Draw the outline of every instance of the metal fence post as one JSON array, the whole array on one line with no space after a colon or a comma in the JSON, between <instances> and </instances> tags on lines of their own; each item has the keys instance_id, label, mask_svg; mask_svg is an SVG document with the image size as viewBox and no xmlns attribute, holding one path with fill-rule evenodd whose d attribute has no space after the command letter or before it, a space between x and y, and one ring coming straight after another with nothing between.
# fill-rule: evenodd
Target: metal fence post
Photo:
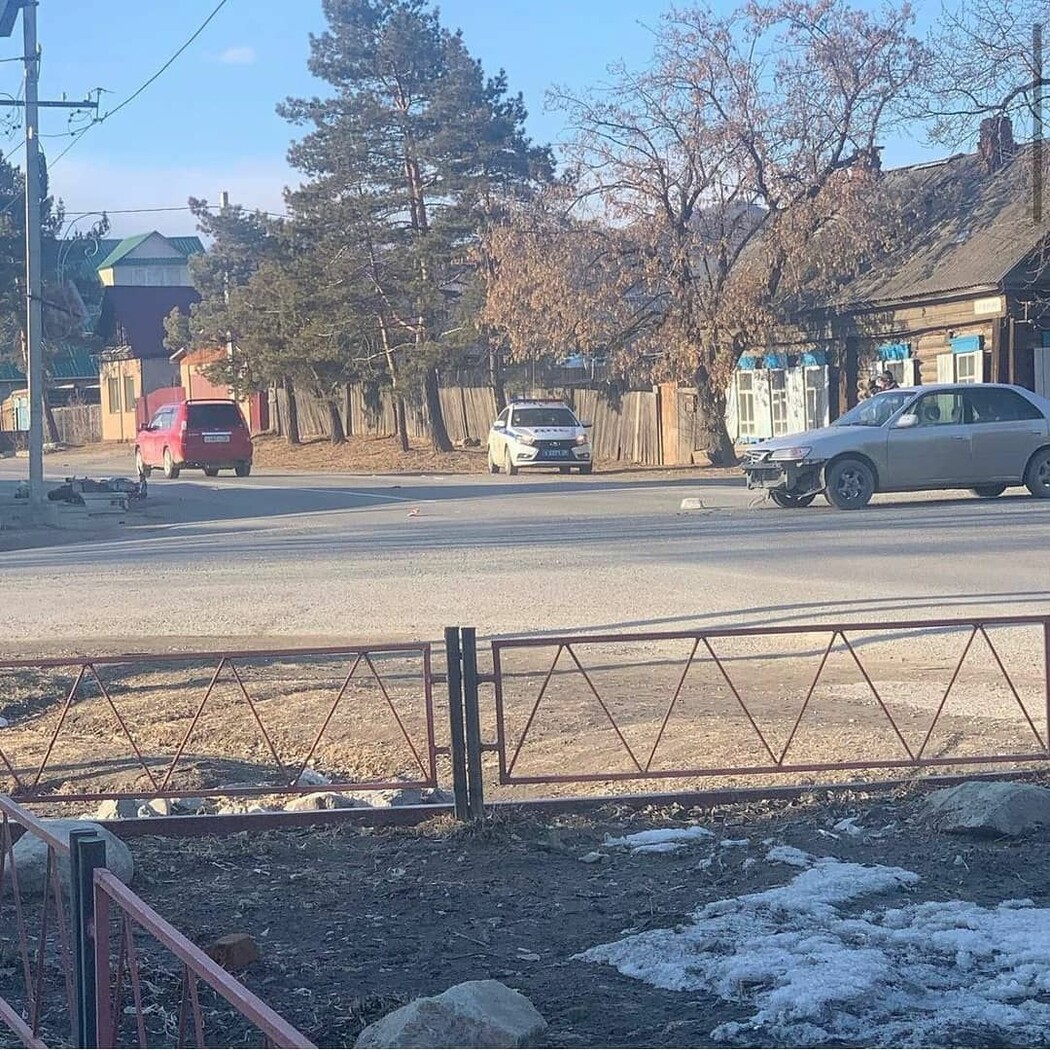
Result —
<instances>
[{"instance_id":1,"label":"metal fence post","mask_svg":"<svg viewBox=\"0 0 1050 1050\"><path fill-rule=\"evenodd\" d=\"M1043 619L1044 649L1044 673L1047 744L1048 749L1050 749L1050 617Z\"/></svg>"},{"instance_id":2,"label":"metal fence post","mask_svg":"<svg viewBox=\"0 0 1050 1050\"><path fill-rule=\"evenodd\" d=\"M469 802L464 731L462 657L460 641L460 628L448 626L445 630L445 643L449 706L451 753L453 773L453 785L456 819L464 821L469 819Z\"/></svg>"},{"instance_id":3,"label":"metal fence post","mask_svg":"<svg viewBox=\"0 0 1050 1050\"><path fill-rule=\"evenodd\" d=\"M73 975L76 1023L75 1046L83 1048L98 1048L96 962L95 947L94 870L106 867L106 848L104 840L93 830L72 830L69 837L71 868L71 920L73 932Z\"/></svg>"},{"instance_id":4,"label":"metal fence post","mask_svg":"<svg viewBox=\"0 0 1050 1050\"><path fill-rule=\"evenodd\" d=\"M463 675L462 687L463 691L469 812L471 820L482 820L484 815L482 753L479 710L476 628L464 626L461 630Z\"/></svg>"}]
</instances>

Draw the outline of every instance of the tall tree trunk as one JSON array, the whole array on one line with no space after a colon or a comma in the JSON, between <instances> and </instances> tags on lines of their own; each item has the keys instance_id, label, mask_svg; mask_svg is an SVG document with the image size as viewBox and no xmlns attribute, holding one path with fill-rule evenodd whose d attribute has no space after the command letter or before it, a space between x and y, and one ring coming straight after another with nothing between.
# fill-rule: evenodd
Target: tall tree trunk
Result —
<instances>
[{"instance_id":1,"label":"tall tree trunk","mask_svg":"<svg viewBox=\"0 0 1050 1050\"><path fill-rule=\"evenodd\" d=\"M409 451L409 442L407 430L406 406L404 398L395 390L393 399L394 405L396 435L400 449L405 452Z\"/></svg>"},{"instance_id":2,"label":"tall tree trunk","mask_svg":"<svg viewBox=\"0 0 1050 1050\"><path fill-rule=\"evenodd\" d=\"M60 441L60 435L49 398L47 386L46 376L41 395L44 420L47 436L47 441L52 444L58 444Z\"/></svg>"},{"instance_id":3,"label":"tall tree trunk","mask_svg":"<svg viewBox=\"0 0 1050 1050\"><path fill-rule=\"evenodd\" d=\"M496 413L500 414L506 406L506 395L503 374L501 349L495 342L490 340L488 355L489 359L489 380L493 391L496 404Z\"/></svg>"},{"instance_id":4,"label":"tall tree trunk","mask_svg":"<svg viewBox=\"0 0 1050 1050\"><path fill-rule=\"evenodd\" d=\"M286 394L287 412L287 418L285 422L285 436L288 443L292 445L301 445L301 439L294 383L291 378L287 377L284 380L284 389Z\"/></svg>"},{"instance_id":5,"label":"tall tree trunk","mask_svg":"<svg viewBox=\"0 0 1050 1050\"><path fill-rule=\"evenodd\" d=\"M339 407L335 400L328 398L326 404L328 409L330 424L330 442L335 445L340 445L346 443L346 437L341 416L339 411Z\"/></svg>"},{"instance_id":6,"label":"tall tree trunk","mask_svg":"<svg viewBox=\"0 0 1050 1050\"><path fill-rule=\"evenodd\" d=\"M448 452L454 450L446 428L441 404L437 370L432 367L426 370L424 381L424 389L431 443L434 451L439 452Z\"/></svg>"},{"instance_id":7,"label":"tall tree trunk","mask_svg":"<svg viewBox=\"0 0 1050 1050\"><path fill-rule=\"evenodd\" d=\"M726 393L712 380L705 366L701 363L696 370L697 408L704 449L712 466L721 467L736 465L737 459L733 443L728 433L725 417L726 409Z\"/></svg>"},{"instance_id":8,"label":"tall tree trunk","mask_svg":"<svg viewBox=\"0 0 1050 1050\"><path fill-rule=\"evenodd\" d=\"M404 452L409 451L405 402L400 390L398 379L398 370L390 340L385 318L379 314L378 321L381 338L390 378L395 417L395 431L400 449Z\"/></svg>"}]
</instances>

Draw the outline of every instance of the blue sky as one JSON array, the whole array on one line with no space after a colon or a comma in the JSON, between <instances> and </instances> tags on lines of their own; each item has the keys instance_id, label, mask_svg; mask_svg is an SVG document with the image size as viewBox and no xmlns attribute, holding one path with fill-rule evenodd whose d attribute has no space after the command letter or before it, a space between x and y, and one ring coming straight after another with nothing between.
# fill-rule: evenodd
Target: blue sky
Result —
<instances>
[{"instance_id":1,"label":"blue sky","mask_svg":"<svg viewBox=\"0 0 1050 1050\"><path fill-rule=\"evenodd\" d=\"M282 187L295 179L284 158L295 132L273 110L283 97L323 90L307 73L308 34L323 29L320 0L230 0L200 37L156 83L112 119L89 130L52 169L52 189L64 199L70 217L84 211L183 206L189 194L214 200L225 187L235 202L280 211ZM561 131L559 114L544 112L544 93L553 82L578 87L601 80L611 61L642 65L651 49L651 30L667 5L663 0L447 0L440 4L444 24L462 29L468 46L490 72L505 67L513 91L522 91L530 112L529 131L537 141L558 141ZM102 86L102 113L118 104L152 75L213 9L217 0L39 0L38 23L43 54L41 93L45 98L76 97ZM170 233L192 232L192 218L183 212L111 216L115 234L125 235L154 227ZM921 144L902 139L887 143L887 164L909 163L932 155ZM17 94L22 79L18 62L0 62L0 94ZM54 109L45 114L42 134L61 135L68 130L67 114ZM0 40L0 59L19 55L20 25L14 38ZM0 125L0 151L17 147L19 131ZM44 139L48 155L55 157L71 142L67 136ZM918 5L931 10L932 0Z\"/></svg>"}]
</instances>

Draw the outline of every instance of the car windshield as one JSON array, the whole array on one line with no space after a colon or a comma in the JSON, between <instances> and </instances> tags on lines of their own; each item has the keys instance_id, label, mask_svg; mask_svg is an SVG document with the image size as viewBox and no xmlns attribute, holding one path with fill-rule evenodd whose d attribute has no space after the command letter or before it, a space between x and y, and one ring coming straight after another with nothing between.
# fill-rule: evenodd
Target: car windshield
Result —
<instances>
[{"instance_id":1,"label":"car windshield","mask_svg":"<svg viewBox=\"0 0 1050 1050\"><path fill-rule=\"evenodd\" d=\"M915 395L914 390L895 390L878 394L860 403L835 421L834 426L856 426L881 427Z\"/></svg>"},{"instance_id":2,"label":"car windshield","mask_svg":"<svg viewBox=\"0 0 1050 1050\"><path fill-rule=\"evenodd\" d=\"M188 426L193 429L203 429L214 428L231 429L242 425L239 411L233 403L209 403L207 404L192 404L188 406Z\"/></svg>"},{"instance_id":3,"label":"car windshield","mask_svg":"<svg viewBox=\"0 0 1050 1050\"><path fill-rule=\"evenodd\" d=\"M549 408L526 408L514 410L512 421L513 426L532 427L574 427L579 426L573 413L567 408L553 407Z\"/></svg>"}]
</instances>

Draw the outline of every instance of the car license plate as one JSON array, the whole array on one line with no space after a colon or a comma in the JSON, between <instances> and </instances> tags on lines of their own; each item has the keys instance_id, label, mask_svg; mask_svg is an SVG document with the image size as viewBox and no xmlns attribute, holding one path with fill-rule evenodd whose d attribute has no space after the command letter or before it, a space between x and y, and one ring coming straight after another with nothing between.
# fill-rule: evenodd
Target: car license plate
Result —
<instances>
[{"instance_id":1,"label":"car license plate","mask_svg":"<svg viewBox=\"0 0 1050 1050\"><path fill-rule=\"evenodd\" d=\"M548 458L569 458L570 454L570 450L558 449L548 450L546 454Z\"/></svg>"},{"instance_id":2,"label":"car license plate","mask_svg":"<svg viewBox=\"0 0 1050 1050\"><path fill-rule=\"evenodd\" d=\"M230 438L228 434L206 434L202 437L205 443L229 443Z\"/></svg>"}]
</instances>

